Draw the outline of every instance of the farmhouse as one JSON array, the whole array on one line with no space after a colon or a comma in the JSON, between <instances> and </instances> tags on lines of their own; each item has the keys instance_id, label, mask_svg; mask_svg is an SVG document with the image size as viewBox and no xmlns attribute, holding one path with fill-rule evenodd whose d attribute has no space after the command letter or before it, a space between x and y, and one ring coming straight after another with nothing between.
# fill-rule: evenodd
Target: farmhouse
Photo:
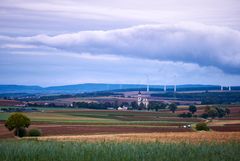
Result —
<instances>
[{"instance_id":1,"label":"farmhouse","mask_svg":"<svg viewBox=\"0 0 240 161\"><path fill-rule=\"evenodd\" d=\"M118 110L125 110L123 111L128 110L128 107L124 106L122 107L118 107Z\"/></svg>"}]
</instances>

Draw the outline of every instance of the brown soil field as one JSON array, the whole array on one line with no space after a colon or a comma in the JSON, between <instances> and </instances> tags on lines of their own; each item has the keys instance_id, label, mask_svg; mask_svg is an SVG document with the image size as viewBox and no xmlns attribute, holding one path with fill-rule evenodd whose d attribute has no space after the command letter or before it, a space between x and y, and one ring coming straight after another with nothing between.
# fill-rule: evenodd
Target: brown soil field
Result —
<instances>
[{"instance_id":1,"label":"brown soil field","mask_svg":"<svg viewBox=\"0 0 240 161\"><path fill-rule=\"evenodd\" d=\"M86 126L80 125L76 126L72 125L55 125L50 126L34 126L39 128L43 131L43 135L47 136L52 135L73 135L92 134L103 134L103 133L107 134L112 133L110 134L117 133L141 133L164 132L187 132L192 131L191 129L187 129L174 127L145 127L117 126L92 126Z\"/></svg>"},{"instance_id":2,"label":"brown soil field","mask_svg":"<svg viewBox=\"0 0 240 161\"><path fill-rule=\"evenodd\" d=\"M119 123L103 122L96 122L90 123L92 122L75 123L59 123L59 124L47 122L32 122L32 125L40 126L42 125L46 126L50 126L54 125L52 126L60 125L58 126L67 125L97 125L95 126L102 125L121 125L125 126L123 125L130 126L175 126L177 127L182 126L187 124L185 123L180 123L182 122L176 123L153 123L155 122L151 123L144 123L140 124L134 123L136 124L130 123L129 124L118 122ZM0 127L3 126L4 126L4 121L0 121Z\"/></svg>"},{"instance_id":3,"label":"brown soil field","mask_svg":"<svg viewBox=\"0 0 240 161\"><path fill-rule=\"evenodd\" d=\"M237 115L235 114L240 115L240 106L236 106L228 105L230 106L226 106L230 109L231 113L230 111L230 116L233 115ZM204 111L207 106L205 105L201 105L203 106L197 106L197 112L194 114L200 114L204 113ZM180 113L186 112L184 113L190 112L188 110L188 106L184 109L179 109L175 112L179 114ZM210 105L209 107L211 107Z\"/></svg>"},{"instance_id":4,"label":"brown soil field","mask_svg":"<svg viewBox=\"0 0 240 161\"><path fill-rule=\"evenodd\" d=\"M3 126L5 125L1 123L0 126L0 139L9 138L10 138L14 137L13 132L7 131L9 130L5 128L7 127Z\"/></svg>"},{"instance_id":5,"label":"brown soil field","mask_svg":"<svg viewBox=\"0 0 240 161\"><path fill-rule=\"evenodd\" d=\"M214 120L208 123L209 126L218 126L231 125L235 125L240 124L240 120Z\"/></svg>"},{"instance_id":6,"label":"brown soil field","mask_svg":"<svg viewBox=\"0 0 240 161\"><path fill-rule=\"evenodd\" d=\"M212 130L222 132L236 132L236 131L240 132L240 120L213 120L213 121L208 123L209 126Z\"/></svg>"},{"instance_id":7,"label":"brown soil field","mask_svg":"<svg viewBox=\"0 0 240 161\"><path fill-rule=\"evenodd\" d=\"M169 132L167 133L140 133L118 134L110 134L92 135L88 135L66 136L54 136L40 137L36 139L39 140L47 140L68 141L84 141L93 142L102 141L133 142L153 142L174 143L188 142L190 143L211 142L226 142L235 140L240 142L240 132L226 132L224 133L218 132Z\"/></svg>"},{"instance_id":8,"label":"brown soil field","mask_svg":"<svg viewBox=\"0 0 240 161\"><path fill-rule=\"evenodd\" d=\"M7 100L3 99L5 100L1 99L0 100L0 106L13 106L20 105L24 105L23 102L14 100Z\"/></svg>"},{"instance_id":9,"label":"brown soil field","mask_svg":"<svg viewBox=\"0 0 240 161\"><path fill-rule=\"evenodd\" d=\"M225 126L211 126L210 128L215 131L224 132L237 132L238 131L239 133L240 129L240 126L238 125L230 125L232 126L228 125L223 125Z\"/></svg>"},{"instance_id":10,"label":"brown soil field","mask_svg":"<svg viewBox=\"0 0 240 161\"><path fill-rule=\"evenodd\" d=\"M240 117L226 117L224 118L217 118L214 120L240 120Z\"/></svg>"},{"instance_id":11,"label":"brown soil field","mask_svg":"<svg viewBox=\"0 0 240 161\"><path fill-rule=\"evenodd\" d=\"M188 132L193 130L176 126L158 126L154 125L154 126L135 125L85 125L77 125L57 124L46 124L42 123L38 124L38 123L30 126L29 128L38 128L42 130L44 136L55 135L73 135L94 134L106 134L127 133L143 133L164 132ZM13 136L12 132L10 132L5 128L3 123L0 123L0 138L9 138L13 137Z\"/></svg>"},{"instance_id":12,"label":"brown soil field","mask_svg":"<svg viewBox=\"0 0 240 161\"><path fill-rule=\"evenodd\" d=\"M225 124L225 126L240 126L240 123L234 123L232 124Z\"/></svg>"}]
</instances>

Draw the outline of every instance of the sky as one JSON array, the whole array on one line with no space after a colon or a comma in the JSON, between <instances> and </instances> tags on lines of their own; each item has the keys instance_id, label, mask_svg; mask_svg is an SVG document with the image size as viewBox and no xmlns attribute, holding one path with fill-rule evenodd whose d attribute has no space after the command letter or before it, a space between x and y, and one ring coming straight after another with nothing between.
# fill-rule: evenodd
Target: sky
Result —
<instances>
[{"instance_id":1,"label":"sky","mask_svg":"<svg viewBox=\"0 0 240 161\"><path fill-rule=\"evenodd\" d=\"M43 86L49 86L88 83L109 83L132 84L193 84L240 85L240 0L123 0L119 1L109 0L43 0L39 1L31 0L0 0L0 84L38 85Z\"/></svg>"}]
</instances>

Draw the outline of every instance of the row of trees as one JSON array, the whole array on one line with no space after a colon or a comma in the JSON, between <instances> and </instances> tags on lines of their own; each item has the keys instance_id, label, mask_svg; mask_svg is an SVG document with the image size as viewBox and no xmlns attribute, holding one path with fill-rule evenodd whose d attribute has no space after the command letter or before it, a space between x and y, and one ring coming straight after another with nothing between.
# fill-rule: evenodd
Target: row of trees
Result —
<instances>
[{"instance_id":1,"label":"row of trees","mask_svg":"<svg viewBox=\"0 0 240 161\"><path fill-rule=\"evenodd\" d=\"M219 117L217 118L221 118L225 116L230 114L230 109L226 107L222 106L215 106L211 107L207 106L204 111L204 113L200 116L203 118L209 118L209 117L213 119L214 118Z\"/></svg>"},{"instance_id":2,"label":"row of trees","mask_svg":"<svg viewBox=\"0 0 240 161\"><path fill-rule=\"evenodd\" d=\"M97 109L101 109L114 108L116 109L118 107L117 103L113 103L107 102L103 103L89 102L91 103L85 102L73 102L72 105L72 107L77 108L82 108Z\"/></svg>"},{"instance_id":3,"label":"row of trees","mask_svg":"<svg viewBox=\"0 0 240 161\"><path fill-rule=\"evenodd\" d=\"M209 117L213 119L214 118L218 117L219 118L225 117L225 116L230 114L230 109L226 107L220 105L216 106L211 106L213 107L208 106L204 109L204 113L199 116L206 119L209 118ZM197 113L197 107L193 105L190 105L188 109L189 111L188 113L184 113L177 115L180 117L190 117L194 116L197 117L197 115L193 115L196 111Z\"/></svg>"},{"instance_id":4,"label":"row of trees","mask_svg":"<svg viewBox=\"0 0 240 161\"><path fill-rule=\"evenodd\" d=\"M164 93L154 93L150 95L153 97L159 97L176 98L181 100L192 101L201 101L201 104L205 104L203 105L210 104L228 104L240 102L240 92L234 91L230 92L210 92L192 93L174 93L170 92Z\"/></svg>"},{"instance_id":5,"label":"row of trees","mask_svg":"<svg viewBox=\"0 0 240 161\"><path fill-rule=\"evenodd\" d=\"M190 111L186 113L187 112L182 113L177 116L185 118L189 117L193 117L193 116L197 117L198 116L193 114L196 112L197 112L197 107L194 105L190 105L188 109Z\"/></svg>"},{"instance_id":6,"label":"row of trees","mask_svg":"<svg viewBox=\"0 0 240 161\"><path fill-rule=\"evenodd\" d=\"M152 110L159 111L161 109L165 109L169 108L172 112L175 112L177 108L177 105L173 103L172 104L168 104L161 102L156 101L153 101L149 102L147 109L148 111ZM134 101L129 104L128 102L124 102L120 105L121 107L124 106L131 108L129 109L138 110L142 110L147 108L145 106L142 102L139 106L136 101Z\"/></svg>"},{"instance_id":7,"label":"row of trees","mask_svg":"<svg viewBox=\"0 0 240 161\"><path fill-rule=\"evenodd\" d=\"M174 113L177 109L177 105L174 103L168 104L161 102L153 101L151 102L150 102L148 106L148 110L153 110L157 111L161 109L167 109L167 108Z\"/></svg>"},{"instance_id":8,"label":"row of trees","mask_svg":"<svg viewBox=\"0 0 240 161\"><path fill-rule=\"evenodd\" d=\"M26 104L28 105L26 106L31 107L68 107L68 105L66 104L61 104L63 105L57 104L56 106L56 104L52 102L53 103L45 103L47 104L39 103L35 103L37 102L33 103L30 102Z\"/></svg>"},{"instance_id":9,"label":"row of trees","mask_svg":"<svg viewBox=\"0 0 240 161\"><path fill-rule=\"evenodd\" d=\"M122 102L120 105L118 102L111 103L109 102L102 103L90 102L92 103L82 102L73 102L73 107L77 108L81 108L98 109L103 109L112 108L117 109L119 106L122 107L124 106L131 110L143 110L147 108L145 106L142 102L139 106L136 101L134 101L130 103L126 102ZM157 111L161 109L167 109L167 108L174 113L177 109L177 105L175 103L167 104L162 102L152 101L148 104L147 110L153 110Z\"/></svg>"}]
</instances>

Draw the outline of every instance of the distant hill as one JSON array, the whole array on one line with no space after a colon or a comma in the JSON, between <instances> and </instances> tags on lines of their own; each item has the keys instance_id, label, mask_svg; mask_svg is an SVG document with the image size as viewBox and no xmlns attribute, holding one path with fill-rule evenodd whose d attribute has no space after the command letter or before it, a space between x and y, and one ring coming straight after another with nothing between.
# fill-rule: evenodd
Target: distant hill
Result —
<instances>
[{"instance_id":1,"label":"distant hill","mask_svg":"<svg viewBox=\"0 0 240 161\"><path fill-rule=\"evenodd\" d=\"M0 93L35 93L35 92L43 90L43 88L39 86L34 86L18 85L0 85Z\"/></svg>"},{"instance_id":2,"label":"distant hill","mask_svg":"<svg viewBox=\"0 0 240 161\"><path fill-rule=\"evenodd\" d=\"M87 92L104 91L108 91L122 89L135 89L137 90L141 88L146 88L146 85L126 84L120 85L122 84L105 84L91 83L88 83L84 84L70 85L58 86L42 87L38 86L34 86L16 85L0 85L0 93L78 93Z\"/></svg>"},{"instance_id":3,"label":"distant hill","mask_svg":"<svg viewBox=\"0 0 240 161\"><path fill-rule=\"evenodd\" d=\"M147 86L146 85L138 84L113 84L93 83L87 83L85 84L68 85L60 86L43 87L37 86L16 85L0 85L0 93L43 93L50 94L48 93L55 94L53 93L60 94L81 93L85 92L106 91L119 91L117 92L126 91L131 91L142 90L140 91L146 90ZM216 85L178 85L177 87L177 91L187 91L216 90L220 90L220 86ZM150 91L163 91L163 86L161 85L149 85ZM173 91L173 87L172 85L168 85L167 87L167 91ZM233 90L240 90L240 86L235 86L230 88ZM226 86L223 90L227 90Z\"/></svg>"}]
</instances>

